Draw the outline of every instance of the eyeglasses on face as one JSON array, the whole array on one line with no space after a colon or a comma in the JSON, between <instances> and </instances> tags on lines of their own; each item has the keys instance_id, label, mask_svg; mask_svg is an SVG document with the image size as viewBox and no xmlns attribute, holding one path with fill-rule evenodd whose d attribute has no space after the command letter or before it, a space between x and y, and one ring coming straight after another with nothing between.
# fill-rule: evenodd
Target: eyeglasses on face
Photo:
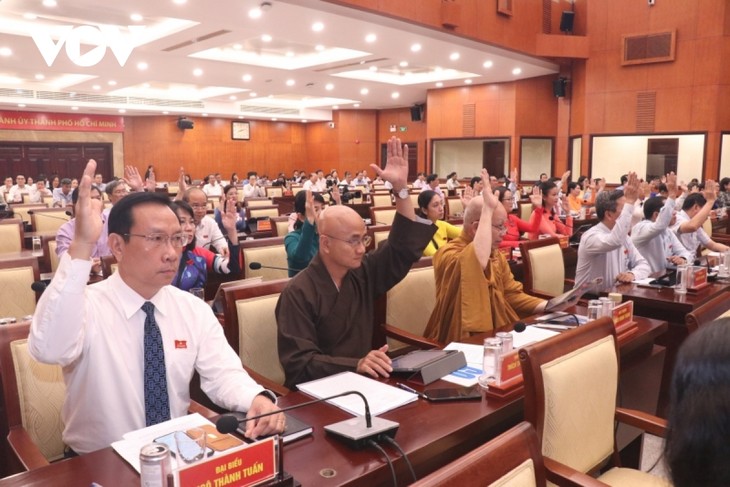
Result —
<instances>
[{"instance_id":1,"label":"eyeglasses on face","mask_svg":"<svg viewBox=\"0 0 730 487\"><path fill-rule=\"evenodd\" d=\"M133 234L129 233L123 235L126 237L135 237L144 238L146 244L151 248L157 249L166 245L169 244L176 248L181 248L189 243L189 236L183 233L177 233L172 235L168 235L163 233L154 233L146 235L140 234Z\"/></svg>"},{"instance_id":2,"label":"eyeglasses on face","mask_svg":"<svg viewBox=\"0 0 730 487\"><path fill-rule=\"evenodd\" d=\"M503 225L494 225L492 224L493 229L497 231L500 235L503 235L507 233L507 227Z\"/></svg>"},{"instance_id":3,"label":"eyeglasses on face","mask_svg":"<svg viewBox=\"0 0 730 487\"><path fill-rule=\"evenodd\" d=\"M193 210L203 210L207 209L207 204L192 204L190 205Z\"/></svg>"},{"instance_id":4,"label":"eyeglasses on face","mask_svg":"<svg viewBox=\"0 0 730 487\"><path fill-rule=\"evenodd\" d=\"M323 234L327 237L336 240L347 243L349 245L354 248L361 244L366 248L369 246L372 241L372 237L368 235L363 236L362 238L358 238L354 237L349 239L344 239L336 237L331 235Z\"/></svg>"}]
</instances>

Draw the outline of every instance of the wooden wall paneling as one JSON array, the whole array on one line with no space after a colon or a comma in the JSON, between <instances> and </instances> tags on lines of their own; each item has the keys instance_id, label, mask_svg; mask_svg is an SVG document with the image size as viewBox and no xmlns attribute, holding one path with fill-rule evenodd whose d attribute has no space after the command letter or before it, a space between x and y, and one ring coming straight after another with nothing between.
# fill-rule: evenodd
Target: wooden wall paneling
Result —
<instances>
[{"instance_id":1,"label":"wooden wall paneling","mask_svg":"<svg viewBox=\"0 0 730 487\"><path fill-rule=\"evenodd\" d=\"M728 42L722 38L712 37L708 37L677 43L683 48L683 52L692 53L692 55L678 57L677 62L682 61L682 66L685 70L680 70L680 65L677 65L678 77L683 75L683 85L688 86L689 90L694 85L703 85L716 84L718 80L722 80L723 67L729 63L722 56L726 51L725 46ZM691 76L686 75L691 72Z\"/></svg>"},{"instance_id":2,"label":"wooden wall paneling","mask_svg":"<svg viewBox=\"0 0 730 487\"><path fill-rule=\"evenodd\" d=\"M601 92L599 93L587 93L585 101L585 109L584 111L586 123L584 132L587 134L602 133L606 132L605 127L605 118L607 93Z\"/></svg>"},{"instance_id":3,"label":"wooden wall paneling","mask_svg":"<svg viewBox=\"0 0 730 487\"><path fill-rule=\"evenodd\" d=\"M687 120L686 124L688 127L685 131L696 130L703 128L707 130L718 130L723 128L718 125L718 113L727 110L728 105L722 105L718 104L720 97L720 92L729 90L727 86L723 87L715 85L709 86L694 86L690 92L686 90L679 90L676 94L681 104L686 106ZM677 102L677 98L670 98L672 94L665 91L661 95L666 97L663 102L672 104ZM669 121L663 118L662 120L667 125L671 125Z\"/></svg>"},{"instance_id":4,"label":"wooden wall paneling","mask_svg":"<svg viewBox=\"0 0 730 487\"><path fill-rule=\"evenodd\" d=\"M636 133L636 110L637 100L635 91L622 91L620 92L606 93L604 98L605 102L605 114L604 123L602 129L603 133Z\"/></svg>"},{"instance_id":5,"label":"wooden wall paneling","mask_svg":"<svg viewBox=\"0 0 730 487\"><path fill-rule=\"evenodd\" d=\"M23 174L23 145L19 143L8 142L0 143L0 176L3 184L6 177L12 177L14 182L16 176L19 174Z\"/></svg>"}]
</instances>

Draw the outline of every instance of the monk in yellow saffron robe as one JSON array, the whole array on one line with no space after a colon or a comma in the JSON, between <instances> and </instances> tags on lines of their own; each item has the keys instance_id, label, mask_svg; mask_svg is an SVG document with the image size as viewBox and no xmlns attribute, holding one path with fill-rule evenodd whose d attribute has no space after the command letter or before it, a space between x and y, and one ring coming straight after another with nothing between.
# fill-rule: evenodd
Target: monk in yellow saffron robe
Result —
<instances>
[{"instance_id":1,"label":"monk in yellow saffron robe","mask_svg":"<svg viewBox=\"0 0 730 487\"><path fill-rule=\"evenodd\" d=\"M441 248L434 257L434 269L437 289L436 304L424 333L426 337L444 343L461 340L472 334L488 331L514 322L521 318L544 311L546 301L524 293L522 284L515 281L505 258L497 249L504 233L507 214L495 195L486 190L482 196L473 198L469 203L465 212L462 235Z\"/></svg>"}]
</instances>

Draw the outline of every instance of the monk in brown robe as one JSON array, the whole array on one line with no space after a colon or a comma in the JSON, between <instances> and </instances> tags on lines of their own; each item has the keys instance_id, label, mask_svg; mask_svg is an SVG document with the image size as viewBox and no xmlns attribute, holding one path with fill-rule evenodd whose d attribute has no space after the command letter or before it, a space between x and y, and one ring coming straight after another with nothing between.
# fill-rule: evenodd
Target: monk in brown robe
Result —
<instances>
[{"instance_id":1,"label":"monk in brown robe","mask_svg":"<svg viewBox=\"0 0 730 487\"><path fill-rule=\"evenodd\" d=\"M481 197L474 197L468 204L465 211L463 229L461 235L444 246L435 254L433 262L437 289L437 301L424 333L426 337L445 343L462 340L471 334L483 332L512 323L523 317L543 311L547 301L525 294L521 283L515 281L508 264L498 247L506 231L505 222L508 214L491 191L484 191ZM482 180L489 181L489 176L486 170L482 170Z\"/></svg>"}]
</instances>

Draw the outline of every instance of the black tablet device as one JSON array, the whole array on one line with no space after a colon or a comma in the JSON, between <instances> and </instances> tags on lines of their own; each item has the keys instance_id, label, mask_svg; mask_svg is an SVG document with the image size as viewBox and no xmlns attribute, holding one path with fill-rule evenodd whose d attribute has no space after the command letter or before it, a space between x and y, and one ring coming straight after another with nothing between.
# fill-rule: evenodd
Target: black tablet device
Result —
<instances>
[{"instance_id":1,"label":"black tablet device","mask_svg":"<svg viewBox=\"0 0 730 487\"><path fill-rule=\"evenodd\" d=\"M420 371L424 366L435 361L439 360L448 355L457 351L452 350L417 350L393 359L391 365L395 373L411 373Z\"/></svg>"}]
</instances>

